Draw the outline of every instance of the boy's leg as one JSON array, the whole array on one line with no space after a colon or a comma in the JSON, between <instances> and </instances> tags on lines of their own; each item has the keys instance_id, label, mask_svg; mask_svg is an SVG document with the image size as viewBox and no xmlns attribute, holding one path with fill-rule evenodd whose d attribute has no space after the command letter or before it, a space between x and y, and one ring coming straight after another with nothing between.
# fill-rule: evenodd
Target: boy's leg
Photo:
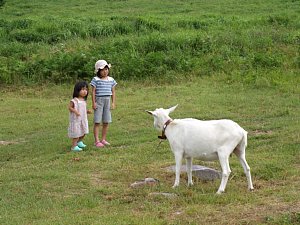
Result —
<instances>
[{"instance_id":1,"label":"boy's leg","mask_svg":"<svg viewBox=\"0 0 300 225\"><path fill-rule=\"evenodd\" d=\"M95 143L99 142L99 131L100 123L94 123L94 128L93 132L94 130L94 135Z\"/></svg>"},{"instance_id":2,"label":"boy's leg","mask_svg":"<svg viewBox=\"0 0 300 225\"><path fill-rule=\"evenodd\" d=\"M106 140L108 128L108 123L103 123L102 134L102 141L105 140Z\"/></svg>"}]
</instances>

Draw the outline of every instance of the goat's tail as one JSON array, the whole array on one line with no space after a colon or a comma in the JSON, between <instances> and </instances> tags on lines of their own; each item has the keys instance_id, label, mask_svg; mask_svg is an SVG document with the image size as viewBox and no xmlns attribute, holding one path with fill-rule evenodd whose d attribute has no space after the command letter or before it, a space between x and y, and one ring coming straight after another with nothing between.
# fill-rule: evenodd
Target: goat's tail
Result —
<instances>
[{"instance_id":1,"label":"goat's tail","mask_svg":"<svg viewBox=\"0 0 300 225\"><path fill-rule=\"evenodd\" d=\"M247 145L247 136L248 132L243 129L242 128L242 133L243 135L240 142L239 143L234 150L234 152L239 158L240 156L245 154L245 152Z\"/></svg>"},{"instance_id":2,"label":"goat's tail","mask_svg":"<svg viewBox=\"0 0 300 225\"><path fill-rule=\"evenodd\" d=\"M242 141L243 141L246 149L247 146L247 136L248 132L243 129L243 137Z\"/></svg>"}]
</instances>

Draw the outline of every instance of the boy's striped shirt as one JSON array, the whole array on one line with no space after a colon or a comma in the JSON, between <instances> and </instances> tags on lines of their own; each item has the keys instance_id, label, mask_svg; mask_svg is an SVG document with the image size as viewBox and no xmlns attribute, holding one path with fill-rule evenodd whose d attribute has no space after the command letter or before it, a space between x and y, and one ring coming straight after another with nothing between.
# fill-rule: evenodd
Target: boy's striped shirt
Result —
<instances>
[{"instance_id":1,"label":"boy's striped shirt","mask_svg":"<svg viewBox=\"0 0 300 225\"><path fill-rule=\"evenodd\" d=\"M111 96L112 94L112 89L117 83L113 78L108 76L107 78L108 78L107 80L103 80L96 76L96 77L93 78L90 84L92 86L96 88L96 94L95 92L96 97L107 96Z\"/></svg>"}]
</instances>

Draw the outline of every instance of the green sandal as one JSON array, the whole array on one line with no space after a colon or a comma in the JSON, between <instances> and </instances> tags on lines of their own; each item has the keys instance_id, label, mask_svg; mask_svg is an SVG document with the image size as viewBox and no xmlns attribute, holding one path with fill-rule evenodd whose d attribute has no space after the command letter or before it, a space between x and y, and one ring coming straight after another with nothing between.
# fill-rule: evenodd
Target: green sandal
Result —
<instances>
[{"instance_id":1,"label":"green sandal","mask_svg":"<svg viewBox=\"0 0 300 225\"><path fill-rule=\"evenodd\" d=\"M77 144L78 147L80 148L84 148L88 145L86 145L81 141L80 140Z\"/></svg>"},{"instance_id":2,"label":"green sandal","mask_svg":"<svg viewBox=\"0 0 300 225\"><path fill-rule=\"evenodd\" d=\"M82 149L80 147L76 146L73 148L71 148L72 151L77 152L82 151Z\"/></svg>"}]
</instances>

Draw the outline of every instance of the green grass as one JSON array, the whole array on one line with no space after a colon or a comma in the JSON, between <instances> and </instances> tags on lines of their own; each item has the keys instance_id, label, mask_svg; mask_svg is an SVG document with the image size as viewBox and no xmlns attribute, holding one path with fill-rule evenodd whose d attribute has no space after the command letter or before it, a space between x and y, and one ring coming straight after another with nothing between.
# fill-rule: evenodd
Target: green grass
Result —
<instances>
[{"instance_id":1,"label":"green grass","mask_svg":"<svg viewBox=\"0 0 300 225\"><path fill-rule=\"evenodd\" d=\"M300 224L299 169L300 138L299 134L300 96L299 48L300 38L300 0L252 0L248 1L220 0L164 0L75 0L29 1L11 0L0 2L0 117L0 224L192 224ZM153 127L153 119L144 111L169 106L180 105L171 116L175 118L193 117L204 120L226 118L233 119L249 132L247 159L252 171L255 192L246 192L247 184L241 167L235 156L230 159L232 172L225 195L215 196L220 181L206 182L195 180L195 186L186 188L186 174L182 175L181 186L175 190L171 188L175 178L173 173L166 172L164 168L175 163L167 141L158 146L157 133ZM106 149L94 149L92 132L86 137L87 149L79 154L70 153L70 141L67 137L68 115L67 105L72 95L73 81L80 79L92 80L94 62L100 58L104 58L113 64L111 74L119 83L117 90L117 108L113 113L113 122L109 130L109 140L113 145ZM146 177L153 177L160 180L159 186L130 189L130 184ZM165 192L177 194L178 198L152 197L152 192ZM219 162L205 163L195 159L194 163L219 169ZM90 132L92 127L90 115Z\"/></svg>"},{"instance_id":2,"label":"green grass","mask_svg":"<svg viewBox=\"0 0 300 225\"><path fill-rule=\"evenodd\" d=\"M9 145L0 145L0 224L164 224L299 224L300 201L299 192L299 149L300 145L299 128L299 80L295 79L288 84L277 87L242 85L225 77L214 77L198 78L159 85L149 82L139 83L120 81L117 90L117 108L113 112L113 122L110 127L109 140L113 146L103 149L93 148L93 136L91 132L85 140L89 147L82 153L70 153L70 141L67 137L68 116L67 105L71 97L72 86L66 85L32 88L28 87L10 88L2 88L0 102L1 126L0 141L16 142ZM246 179L236 156L230 159L232 172L225 195L215 196L220 181L206 182L195 180L195 185L189 189L186 185L186 174L182 175L181 186L175 190L171 188L176 174L167 172L163 169L175 163L167 141L158 146L157 132L153 127L153 118L144 111L162 107L168 107L176 104L180 104L171 117L176 118L192 117L202 119L230 118L237 122L249 132L247 159L252 171L255 192L248 192ZM130 188L130 184L146 177L153 177L160 180L160 185L135 189ZM162 192L174 193L179 196L173 199L149 196L153 192ZM194 163L219 169L219 162L205 163L194 159ZM92 117L88 117L92 128Z\"/></svg>"},{"instance_id":3,"label":"green grass","mask_svg":"<svg viewBox=\"0 0 300 225\"><path fill-rule=\"evenodd\" d=\"M250 81L253 73L269 81L273 79L265 74L266 70L275 73L293 75L299 74L299 39L300 3L296 0L270 0L262 1L258 0L244 1L224 0L220 1L170 0L126 0L98 1L94 0L58 1L27 1L14 0L6 2L0 9L0 82L10 84L14 83L23 84L41 83L48 82L62 83L90 77L92 73L95 61L100 58L104 58L111 62L113 66L112 72L117 79L130 80L137 79L142 80L148 77L170 77L182 72L199 76L236 73L241 74L241 81Z\"/></svg>"}]
</instances>

